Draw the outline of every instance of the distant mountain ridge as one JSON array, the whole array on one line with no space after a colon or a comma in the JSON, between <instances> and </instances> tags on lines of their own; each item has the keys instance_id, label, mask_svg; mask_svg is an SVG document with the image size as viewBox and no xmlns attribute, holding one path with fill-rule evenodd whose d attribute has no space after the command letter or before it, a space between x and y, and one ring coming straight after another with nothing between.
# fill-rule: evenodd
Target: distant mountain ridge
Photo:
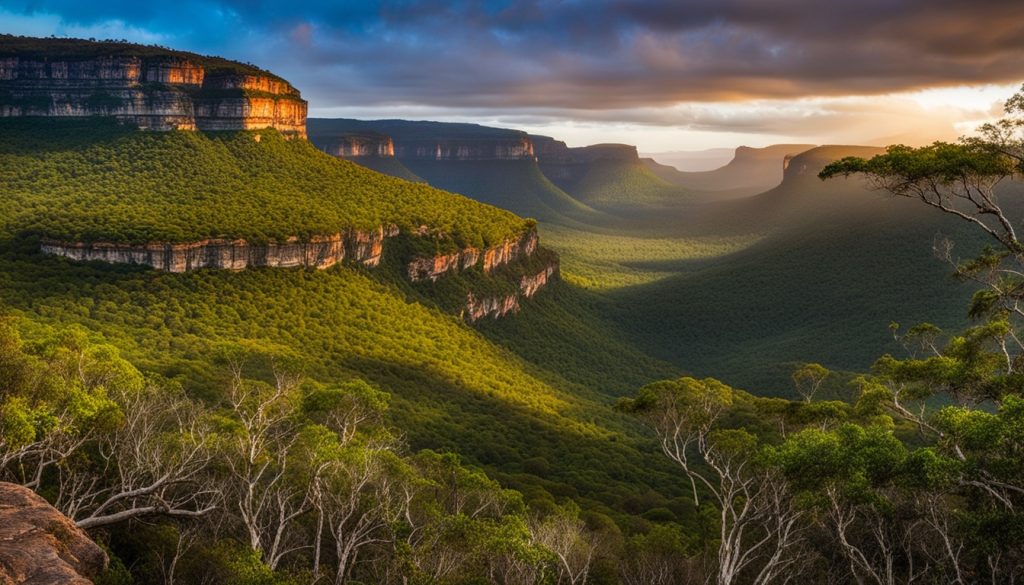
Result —
<instances>
[{"instance_id":1,"label":"distant mountain ridge","mask_svg":"<svg viewBox=\"0 0 1024 585\"><path fill-rule=\"evenodd\" d=\"M645 164L654 174L667 181L695 191L717 192L732 197L742 197L756 194L776 186L782 180L786 157L796 155L811 149L815 145L805 144L780 144L761 148L755 148L743 146L736 148L733 158L725 165L714 170L698 172L685 172L660 163L653 159L644 159Z\"/></svg>"}]
</instances>

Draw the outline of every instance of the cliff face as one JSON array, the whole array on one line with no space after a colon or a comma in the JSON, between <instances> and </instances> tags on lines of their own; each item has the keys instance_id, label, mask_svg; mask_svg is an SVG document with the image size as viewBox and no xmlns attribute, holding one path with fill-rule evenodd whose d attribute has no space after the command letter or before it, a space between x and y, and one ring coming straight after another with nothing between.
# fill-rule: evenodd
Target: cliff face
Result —
<instances>
[{"instance_id":1,"label":"cliff face","mask_svg":"<svg viewBox=\"0 0 1024 585\"><path fill-rule=\"evenodd\" d=\"M539 163L548 163L565 164L573 162L573 157L571 151L564 142L555 139L551 137L538 135L530 135L530 139L533 144L534 153Z\"/></svg>"},{"instance_id":2,"label":"cliff face","mask_svg":"<svg viewBox=\"0 0 1024 585\"><path fill-rule=\"evenodd\" d=\"M534 156L534 144L525 132L469 124L394 120L312 119L308 123L312 143L329 153L339 152L339 143L349 142L353 136L360 137L377 135L390 139L393 145L393 155L402 160L419 161L465 161L532 160ZM347 153L336 156L351 156Z\"/></svg>"},{"instance_id":3,"label":"cliff face","mask_svg":"<svg viewBox=\"0 0 1024 585\"><path fill-rule=\"evenodd\" d=\"M639 162L639 157L636 146L623 144L599 144L589 146L569 149L574 162L579 163L589 163L599 160L620 160L634 162Z\"/></svg>"},{"instance_id":4,"label":"cliff face","mask_svg":"<svg viewBox=\"0 0 1024 585\"><path fill-rule=\"evenodd\" d=\"M477 139L405 140L396 142L395 155L400 159L449 161L512 160L532 159L534 155L533 146L527 136L507 138Z\"/></svg>"},{"instance_id":5,"label":"cliff face","mask_svg":"<svg viewBox=\"0 0 1024 585\"><path fill-rule=\"evenodd\" d=\"M157 55L137 56L123 55L80 57L42 56L0 56L0 117L38 116L51 117L106 116L135 125L144 130L234 130L275 128L285 133L304 137L307 105L298 91L286 82L270 75L211 68L183 57Z\"/></svg>"},{"instance_id":6,"label":"cliff face","mask_svg":"<svg viewBox=\"0 0 1024 585\"><path fill-rule=\"evenodd\" d=\"M70 520L29 489L9 483L0 483L0 583L7 584L60 585L89 585L106 570L108 559L102 549L93 542Z\"/></svg>"},{"instance_id":7,"label":"cliff face","mask_svg":"<svg viewBox=\"0 0 1024 585\"><path fill-rule=\"evenodd\" d=\"M640 165L640 159L635 146L622 144L600 144L583 147L569 148L562 142L544 136L532 136L536 148L540 148L537 158L543 172L551 181L564 188L585 176L593 163L604 160L634 162ZM543 145L542 149L537 145Z\"/></svg>"},{"instance_id":8,"label":"cliff face","mask_svg":"<svg viewBox=\"0 0 1024 585\"><path fill-rule=\"evenodd\" d=\"M447 272L462 270L476 266L483 259L483 269L485 273L490 273L496 268L522 258L532 256L538 247L539 239L536 231L532 230L518 238L505 240L502 244L482 250L475 248L466 248L455 253L414 259L407 266L408 276L413 282L425 280L436 280Z\"/></svg>"},{"instance_id":9,"label":"cliff face","mask_svg":"<svg viewBox=\"0 0 1024 585\"><path fill-rule=\"evenodd\" d=\"M284 242L253 244L243 240L211 239L184 243L152 242L145 244L131 244L107 242L67 242L44 240L41 245L41 252L80 261L100 261L109 263L142 265L169 272L180 273L203 269L241 270L258 267L290 268L297 267L324 269L346 260L372 268L380 264L386 239L400 234L397 226L391 225L368 231L350 230L327 236L320 236L302 240L291 238ZM538 251L539 239L534 229L516 238L510 238L498 245L482 249L467 248L451 254L414 258L406 264L407 277L412 281L436 280L446 274L479 266L488 274L503 266L532 257ZM477 298L469 294L464 315L470 322L485 316L499 317L518 311L521 299L532 297L558 273L557 260L552 260L540 272L521 277L515 294L498 297Z\"/></svg>"},{"instance_id":10,"label":"cliff face","mask_svg":"<svg viewBox=\"0 0 1024 585\"><path fill-rule=\"evenodd\" d=\"M520 300L531 298L552 280L557 277L559 269L557 261L544 267L540 272L522 277L516 293L493 297L477 298L470 292L467 297L466 307L463 313L464 317L471 322L487 317L497 319L509 314L517 313L521 308Z\"/></svg>"},{"instance_id":11,"label":"cliff face","mask_svg":"<svg viewBox=\"0 0 1024 585\"><path fill-rule=\"evenodd\" d=\"M350 159L356 159L366 157L395 157L394 141L389 136L378 133L346 133L334 136L324 137L313 136L309 138L317 148L335 157Z\"/></svg>"},{"instance_id":12,"label":"cliff face","mask_svg":"<svg viewBox=\"0 0 1024 585\"><path fill-rule=\"evenodd\" d=\"M154 242L140 245L100 242L89 243L46 241L40 246L43 253L61 256L80 261L101 261L111 263L146 265L159 270L178 273L206 268L236 270L254 267L311 267L321 269L329 267L346 259L371 267L379 264L385 238L397 235L398 231L394 225L371 231L348 230L334 235L314 237L305 242L294 238L283 243L251 244L243 240L212 239L185 243Z\"/></svg>"}]
</instances>

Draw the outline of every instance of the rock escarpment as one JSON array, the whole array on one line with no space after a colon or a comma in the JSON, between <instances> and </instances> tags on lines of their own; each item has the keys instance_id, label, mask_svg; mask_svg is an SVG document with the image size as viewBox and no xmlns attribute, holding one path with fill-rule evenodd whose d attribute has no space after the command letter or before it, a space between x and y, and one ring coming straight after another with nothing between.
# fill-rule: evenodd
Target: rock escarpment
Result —
<instances>
[{"instance_id":1,"label":"rock escarpment","mask_svg":"<svg viewBox=\"0 0 1024 585\"><path fill-rule=\"evenodd\" d=\"M524 135L510 138L481 138L477 139L467 138L404 140L396 144L396 155L399 159L422 160L451 161L529 160L534 157L532 142Z\"/></svg>"},{"instance_id":2,"label":"rock escarpment","mask_svg":"<svg viewBox=\"0 0 1024 585\"><path fill-rule=\"evenodd\" d=\"M70 520L29 489L11 483L0 483L0 585L15 584L48 585L89 585L106 570L108 560L104 551Z\"/></svg>"},{"instance_id":3,"label":"rock escarpment","mask_svg":"<svg viewBox=\"0 0 1024 585\"><path fill-rule=\"evenodd\" d=\"M529 136L522 131L486 127L473 124L445 123L421 121L388 120L321 119L309 119L309 132L312 142L329 153L337 149L337 143L348 140L352 136L374 134L389 137L393 144L393 155L400 160L417 161L489 161L534 160L534 146Z\"/></svg>"},{"instance_id":4,"label":"rock escarpment","mask_svg":"<svg viewBox=\"0 0 1024 585\"><path fill-rule=\"evenodd\" d=\"M75 117L96 116L111 117L144 130L239 130L273 128L290 135L305 136L307 105L298 91L287 82L254 67L202 56L123 43L100 43L68 39L28 39L0 34L0 117Z\"/></svg>"},{"instance_id":5,"label":"rock escarpment","mask_svg":"<svg viewBox=\"0 0 1024 585\"><path fill-rule=\"evenodd\" d=\"M564 143L545 137L533 136L535 144L544 144L544 148L538 154L538 162L544 174L551 180L564 189L584 176L596 162L610 161L640 164L640 159L635 146L623 144L600 144L583 147L567 148Z\"/></svg>"},{"instance_id":6,"label":"rock escarpment","mask_svg":"<svg viewBox=\"0 0 1024 585\"><path fill-rule=\"evenodd\" d=\"M487 317L495 319L518 312L521 308L520 300L531 298L552 280L557 277L559 269L557 261L544 267L541 271L521 277L517 291L506 295L478 298L470 292L467 296L466 308L463 313L464 318L471 322Z\"/></svg>"},{"instance_id":7,"label":"rock escarpment","mask_svg":"<svg viewBox=\"0 0 1024 585\"><path fill-rule=\"evenodd\" d=\"M389 225L373 230L348 230L327 236L315 236L305 240L290 238L283 242L251 243L244 240L214 239L183 243L155 242L140 244L109 242L68 242L44 239L40 246L43 253L81 261L99 261L108 263L141 265L168 272L181 273L204 269L240 270L259 267L287 268L294 267L325 269L345 261L371 267L379 266L384 252L385 240L400 235L397 226ZM490 275L498 269L532 258L539 249L539 239L536 230L530 230L520 236L507 239L498 245L481 249L470 247L448 254L414 257L405 264L406 275L411 282L434 281L448 274L479 266L485 275ZM470 321L486 316L499 317L519 311L521 299L532 297L558 273L557 260L551 260L539 271L517 278L517 292L505 296L476 298L470 292L463 315Z\"/></svg>"},{"instance_id":8,"label":"rock escarpment","mask_svg":"<svg viewBox=\"0 0 1024 585\"><path fill-rule=\"evenodd\" d=\"M106 242L65 242L46 240L41 245L41 252L81 261L101 261L109 263L146 265L159 270L178 273L206 268L240 270L252 267L309 267L323 269L347 259L371 267L380 263L385 238L399 234L396 226L386 226L370 231L350 230L327 236L315 236L303 242L294 237L280 243L253 244L243 240L212 239L183 243L153 242L141 245Z\"/></svg>"},{"instance_id":9,"label":"rock escarpment","mask_svg":"<svg viewBox=\"0 0 1024 585\"><path fill-rule=\"evenodd\" d=\"M539 239L536 230L532 230L517 238L505 240L499 245L482 250L470 247L450 254L416 258L408 264L408 276L414 282L424 280L435 280L448 272L467 269L476 266L483 259L483 271L488 274L498 267L526 257L532 256L538 247Z\"/></svg>"},{"instance_id":10,"label":"rock escarpment","mask_svg":"<svg viewBox=\"0 0 1024 585\"><path fill-rule=\"evenodd\" d=\"M328 136L311 136L310 141L321 150L331 155L339 158L354 159L365 157L395 157L394 143L390 136L375 132L352 132Z\"/></svg>"}]
</instances>

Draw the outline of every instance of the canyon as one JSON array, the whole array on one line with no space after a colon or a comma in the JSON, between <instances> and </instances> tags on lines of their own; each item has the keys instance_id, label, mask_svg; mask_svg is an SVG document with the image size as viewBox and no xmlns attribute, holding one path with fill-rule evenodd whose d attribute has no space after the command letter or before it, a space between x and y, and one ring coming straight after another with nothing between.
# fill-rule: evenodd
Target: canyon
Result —
<instances>
[{"instance_id":1,"label":"canyon","mask_svg":"<svg viewBox=\"0 0 1024 585\"><path fill-rule=\"evenodd\" d=\"M186 130L210 131L273 128L287 135L305 137L307 104L298 91L286 81L252 66L190 54L112 42L90 44L84 53L79 41L57 39L45 52L17 50L21 39L0 35L0 117L71 117L104 116L151 131Z\"/></svg>"}]
</instances>

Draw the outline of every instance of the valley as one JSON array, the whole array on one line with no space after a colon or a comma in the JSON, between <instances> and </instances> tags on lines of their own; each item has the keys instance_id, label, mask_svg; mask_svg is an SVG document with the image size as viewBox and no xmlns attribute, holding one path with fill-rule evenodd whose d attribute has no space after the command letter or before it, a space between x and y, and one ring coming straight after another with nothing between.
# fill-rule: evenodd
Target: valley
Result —
<instances>
[{"instance_id":1,"label":"valley","mask_svg":"<svg viewBox=\"0 0 1024 585\"><path fill-rule=\"evenodd\" d=\"M27 555L45 557L61 579L97 584L360 585L636 585L861 582L885 560L849 552L853 546L900 557L887 582L961 583L1015 576L1024 558L1007 536L1019 533L1021 384L1021 249L1011 218L1022 214L1020 173L1022 93L1008 101L1006 125L981 130L984 138L922 147L786 144L676 153L662 161L642 155L640 146L609 141L586 145L565 137L465 122L311 117L300 87L256 65L153 45L0 34L0 491L36 537L0 552L0 583L28 583ZM89 553L88 564L68 558L65 541Z\"/></svg>"}]
</instances>

